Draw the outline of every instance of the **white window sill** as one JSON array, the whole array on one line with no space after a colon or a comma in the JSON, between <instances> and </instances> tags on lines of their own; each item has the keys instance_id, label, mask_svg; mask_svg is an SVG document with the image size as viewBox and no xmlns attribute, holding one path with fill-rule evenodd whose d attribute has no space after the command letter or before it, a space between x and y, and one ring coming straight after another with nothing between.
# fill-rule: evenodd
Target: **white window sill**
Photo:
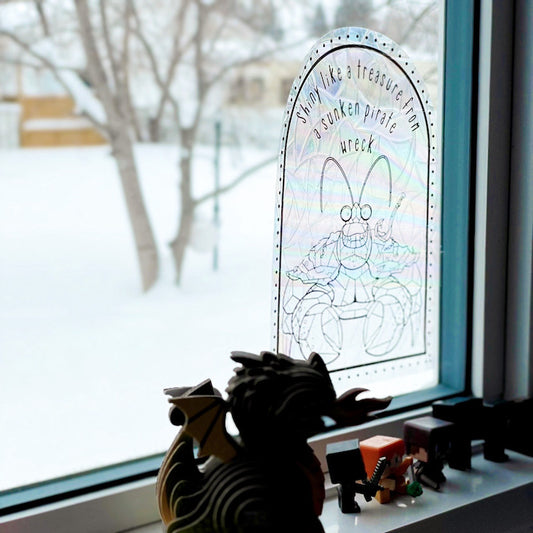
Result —
<instances>
[{"instance_id":1,"label":"white window sill","mask_svg":"<svg viewBox=\"0 0 533 533\"><path fill-rule=\"evenodd\" d=\"M501 533L528 533L532 532L533 516L533 458L507 451L510 458L509 462L498 464L484 460L481 453L472 458L472 471L463 472L446 468L447 480L439 492L425 487L423 495L416 499L406 496L397 497L388 504L381 505L374 500L368 504L360 494L356 498L361 507L361 514L342 514L337 505L335 487L328 487L328 496L321 520L327 533L429 533L470 533L474 532ZM159 522L131 530L131 533L160 533L164 530Z\"/></svg>"},{"instance_id":2,"label":"white window sill","mask_svg":"<svg viewBox=\"0 0 533 533\"><path fill-rule=\"evenodd\" d=\"M374 500L368 504L361 495L357 497L362 512L358 514L341 514L334 493L328 498L321 520L327 533L361 532L370 533L437 533L444 532L463 533L482 532L501 533L506 532L519 533L532 532L533 516L533 458L507 451L510 459L507 463L496 463L484 460L481 453L472 458L472 471L464 472L445 468L447 480L438 492L424 486L424 493L416 499L408 496L395 497L389 504L380 504Z\"/></svg>"},{"instance_id":3,"label":"white window sill","mask_svg":"<svg viewBox=\"0 0 533 533\"><path fill-rule=\"evenodd\" d=\"M470 533L474 532L499 533L532 533L533 515L533 458L507 450L510 460L499 464L484 460L480 452L472 457L472 469L469 473L445 468L446 481L439 492L426 487L423 495L415 500L407 496L397 497L389 504L382 505L374 501L367 503L361 495L356 496L362 511L358 514L342 514L338 508L335 486L326 485L327 498L321 520L327 533L445 533ZM21 533L70 533L74 524L77 533L125 533L160 533L164 530L158 519L155 492L155 478L144 480L74 498L0 518L0 532ZM318 439L311 443L316 454L325 466L326 442L351 438L364 439L376 434L402 436L404 420L427 414L429 409L426 408L374 421L347 431L330 434L329 439Z\"/></svg>"}]
</instances>

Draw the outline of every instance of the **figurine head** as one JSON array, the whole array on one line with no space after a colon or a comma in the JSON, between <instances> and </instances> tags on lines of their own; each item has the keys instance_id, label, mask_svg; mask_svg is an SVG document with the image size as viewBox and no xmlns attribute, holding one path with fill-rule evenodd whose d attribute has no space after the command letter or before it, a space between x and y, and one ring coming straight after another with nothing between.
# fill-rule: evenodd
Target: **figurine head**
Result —
<instances>
[{"instance_id":1,"label":"figurine head","mask_svg":"<svg viewBox=\"0 0 533 533\"><path fill-rule=\"evenodd\" d=\"M383 476L394 474L396 470L403 467L402 463L405 452L405 447L403 439L387 436L377 435L360 442L360 447L367 474L370 478L375 468L380 457L385 457L388 462L388 466Z\"/></svg>"},{"instance_id":2,"label":"figurine head","mask_svg":"<svg viewBox=\"0 0 533 533\"><path fill-rule=\"evenodd\" d=\"M235 351L231 358L241 364L230 381L227 388L230 411L245 446L270 446L272 441L289 440L304 440L324 429L324 424L321 417L326 414L335 400L335 393L325 365L320 356L314 354L307 360L295 360L281 354L262 352L259 356Z\"/></svg>"},{"instance_id":3,"label":"figurine head","mask_svg":"<svg viewBox=\"0 0 533 533\"><path fill-rule=\"evenodd\" d=\"M411 455L416 459L425 463L432 463L436 461L442 461L446 460L449 454L450 445L455 427L453 423L430 416L426 416L410 420L404 423L404 439L407 451Z\"/></svg>"},{"instance_id":4,"label":"figurine head","mask_svg":"<svg viewBox=\"0 0 533 533\"><path fill-rule=\"evenodd\" d=\"M293 442L302 442L326 429L323 417L329 417L338 423L335 427L360 424L370 419L369 413L387 407L392 398L356 400L356 396L365 389L357 389L347 392L337 399L326 365L320 356L314 352L307 360L296 360L282 354L263 352L259 355L240 352L233 352L232 359L241 364L230 381L227 388L230 411L245 447L253 447L270 448Z\"/></svg>"}]
</instances>

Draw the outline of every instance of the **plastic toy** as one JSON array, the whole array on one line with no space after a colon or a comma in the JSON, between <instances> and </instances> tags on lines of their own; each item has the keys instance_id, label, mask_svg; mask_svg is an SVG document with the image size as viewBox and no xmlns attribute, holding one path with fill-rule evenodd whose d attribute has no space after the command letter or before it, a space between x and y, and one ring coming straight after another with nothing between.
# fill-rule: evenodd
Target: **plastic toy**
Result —
<instances>
[{"instance_id":1,"label":"plastic toy","mask_svg":"<svg viewBox=\"0 0 533 533\"><path fill-rule=\"evenodd\" d=\"M506 428L508 413L508 402L483 403L482 399L474 397L456 397L433 403L433 417L452 422L456 425L457 429L451 441L449 460L449 467L460 470L469 470L471 466L471 457L472 453L471 444L472 440L484 440L484 459L496 462L505 462L509 457L505 454Z\"/></svg>"},{"instance_id":2,"label":"plastic toy","mask_svg":"<svg viewBox=\"0 0 533 533\"><path fill-rule=\"evenodd\" d=\"M407 453L415 459L414 469L415 479L425 485L438 490L446 478L443 472L444 465L447 463L451 444L456 426L452 423L429 416L425 416L404 422L404 440Z\"/></svg>"},{"instance_id":3,"label":"plastic toy","mask_svg":"<svg viewBox=\"0 0 533 533\"><path fill-rule=\"evenodd\" d=\"M392 493L403 494L408 494L415 497L420 495L422 491L420 484L414 480L410 485L408 478L405 474L413 462L413 458L409 456L405 457L405 445L403 439L387 436L378 435L360 442L360 447L367 474L371 476L382 457L386 457L387 465L379 482L383 489L377 492L375 496L376 500L380 503L390 503Z\"/></svg>"},{"instance_id":4,"label":"plastic toy","mask_svg":"<svg viewBox=\"0 0 533 533\"><path fill-rule=\"evenodd\" d=\"M529 436L530 431L528 421L533 420L533 398L523 398L511 401L508 409L507 436L507 448L531 457L533 457L533 440Z\"/></svg>"},{"instance_id":5,"label":"plastic toy","mask_svg":"<svg viewBox=\"0 0 533 533\"><path fill-rule=\"evenodd\" d=\"M337 490L339 507L343 513L357 513L361 511L360 507L355 498L357 493L362 494L367 502L371 501L378 491L384 489L378 484L387 465L387 461L384 457L379 460L371 478L367 479L365 467L359 447L358 439L338 442L328 444L326 456L331 482L338 485Z\"/></svg>"},{"instance_id":6,"label":"plastic toy","mask_svg":"<svg viewBox=\"0 0 533 533\"><path fill-rule=\"evenodd\" d=\"M495 462L504 462L508 460L508 456L504 453L508 440L508 424L510 412L510 402L503 401L487 402L483 402L482 414L481 418L482 424L482 428L481 435L484 440L483 451L485 459Z\"/></svg>"},{"instance_id":7,"label":"plastic toy","mask_svg":"<svg viewBox=\"0 0 533 533\"><path fill-rule=\"evenodd\" d=\"M370 413L387 407L392 398L357 400L357 396L366 389L355 389L337 398L324 362L315 352L306 360L295 360L284 355L267 352L256 355L243 352L233 352L232 359L241 365L227 384L227 400L214 390L209 379L195 387L167 389L171 404L170 419L174 424L183 426L164 458L157 480L157 494L160 513L168 533L233 532L247 533L304 531L308 533L324 532L319 519L325 495L324 480L319 461L307 443L309 437L325 430L323 415L333 419L338 427L363 423L371 418ZM229 409L240 434L234 438L225 429L225 416ZM193 441L198 444L198 453L194 456Z\"/></svg>"}]
</instances>

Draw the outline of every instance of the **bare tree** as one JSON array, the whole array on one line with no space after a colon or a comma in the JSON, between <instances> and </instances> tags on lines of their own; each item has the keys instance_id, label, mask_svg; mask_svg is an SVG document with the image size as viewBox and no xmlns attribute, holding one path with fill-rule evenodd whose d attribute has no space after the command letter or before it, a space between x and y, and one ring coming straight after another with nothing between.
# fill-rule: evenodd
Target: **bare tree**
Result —
<instances>
[{"instance_id":1,"label":"bare tree","mask_svg":"<svg viewBox=\"0 0 533 533\"><path fill-rule=\"evenodd\" d=\"M75 12L78 29L86 60L86 77L101 103L101 107L83 108L84 113L109 141L117 164L134 239L141 277L143 290L148 290L158 278L158 258L157 247L142 195L133 149L130 89L128 84L129 54L129 44L131 33L132 8L130 0L124 3L122 16L125 21L121 43L111 41L110 31L107 21L106 2L102 0L98 2L99 29L101 33L108 65L107 71L100 50L98 39L93 28L87 0L75 0ZM42 31L46 39L45 46L37 46L29 40L7 28L0 27L0 34L14 42L41 66L48 68L64 88L79 102L80 91L86 89L78 71L63 68L49 39L52 35L51 25L45 9L46 5L44 0L35 0L34 3Z\"/></svg>"},{"instance_id":2,"label":"bare tree","mask_svg":"<svg viewBox=\"0 0 533 533\"><path fill-rule=\"evenodd\" d=\"M161 55L156 53L153 41L149 39L140 16L135 12L136 34L150 63L150 71L162 94L156 112L151 118L151 138L157 138L165 106L171 107L180 142L179 170L180 178L180 207L176 234L170 245L174 262L177 283L181 281L187 246L190 240L195 212L199 205L216 195L228 191L252 173L246 171L220 190L205 194L200 199L193 196L193 161L200 126L213 91L232 70L263 59L283 47L271 35L280 35L277 26L277 20L273 13L275 9L270 0L258 0L254 2L243 2L239 0L183 0L177 4L173 19L171 52L165 70L161 65ZM255 166L256 170L274 159L269 159ZM178 88L187 82L188 94Z\"/></svg>"},{"instance_id":3,"label":"bare tree","mask_svg":"<svg viewBox=\"0 0 533 533\"><path fill-rule=\"evenodd\" d=\"M182 278L183 265L197 207L214 196L228 191L251 173L246 171L218 191L214 190L196 199L193 194L193 164L200 126L214 90L231 70L265 58L282 47L275 37L281 35L271 0L248 2L240 0L154 0L147 2L132 0L75 0L72 15L85 57L85 65L76 68L62 64L57 55L48 53L56 36L52 17L47 16L47 6L57 11L58 4L47 0L33 0L35 17L47 46L46 50L31 43L30 36L24 37L0 25L0 33L16 44L39 65L49 69L76 101L82 78L87 81L101 105L100 111L81 105L84 113L109 140L117 163L135 241L144 291L150 288L158 277L158 254L140 188L133 148L134 141L159 140L163 118L170 116L179 137L180 152L178 165L180 206L175 237L170 244L178 284ZM135 90L141 83L156 95L151 102L149 121L142 120ZM60 10L65 12L65 5L61 3ZM253 167L258 168L272 159Z\"/></svg>"},{"instance_id":4,"label":"bare tree","mask_svg":"<svg viewBox=\"0 0 533 533\"><path fill-rule=\"evenodd\" d=\"M113 150L113 154L117 163L136 246L141 274L143 290L149 289L158 278L158 256L155 240L144 203L134 157L131 131L135 124L128 81L129 55L129 42L131 34L132 2L126 1L124 5L123 20L125 21L123 31L122 46L117 49L115 44L111 41L110 30L108 25L105 1L99 0L98 7L103 37L111 72L111 77L105 71L91 23L87 0L75 0L75 4L81 38L85 54L89 79L98 97L104 108L107 120L104 128Z\"/></svg>"}]
</instances>

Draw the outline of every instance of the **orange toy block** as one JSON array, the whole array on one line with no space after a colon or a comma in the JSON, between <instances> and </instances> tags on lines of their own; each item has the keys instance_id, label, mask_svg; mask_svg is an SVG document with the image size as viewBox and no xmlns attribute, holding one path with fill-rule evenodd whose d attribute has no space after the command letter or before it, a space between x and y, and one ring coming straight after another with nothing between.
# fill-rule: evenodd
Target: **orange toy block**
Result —
<instances>
[{"instance_id":1,"label":"orange toy block","mask_svg":"<svg viewBox=\"0 0 533 533\"><path fill-rule=\"evenodd\" d=\"M404 457L405 451L405 445L403 439L392 437L378 435L360 442L360 449L367 474L370 479L378 461L382 457L387 458L388 466L384 471L381 479L379 483L384 488L376 494L375 499L380 503L389 503L391 498L391 493L404 494L406 491L407 481L404 475L409 466L412 464L412 456Z\"/></svg>"},{"instance_id":2,"label":"orange toy block","mask_svg":"<svg viewBox=\"0 0 533 533\"><path fill-rule=\"evenodd\" d=\"M393 437L377 435L360 442L360 449L363 459L367 476L371 477L378 461L382 457L386 457L391 466L398 464L402 459L405 452L405 445L402 439Z\"/></svg>"}]
</instances>

